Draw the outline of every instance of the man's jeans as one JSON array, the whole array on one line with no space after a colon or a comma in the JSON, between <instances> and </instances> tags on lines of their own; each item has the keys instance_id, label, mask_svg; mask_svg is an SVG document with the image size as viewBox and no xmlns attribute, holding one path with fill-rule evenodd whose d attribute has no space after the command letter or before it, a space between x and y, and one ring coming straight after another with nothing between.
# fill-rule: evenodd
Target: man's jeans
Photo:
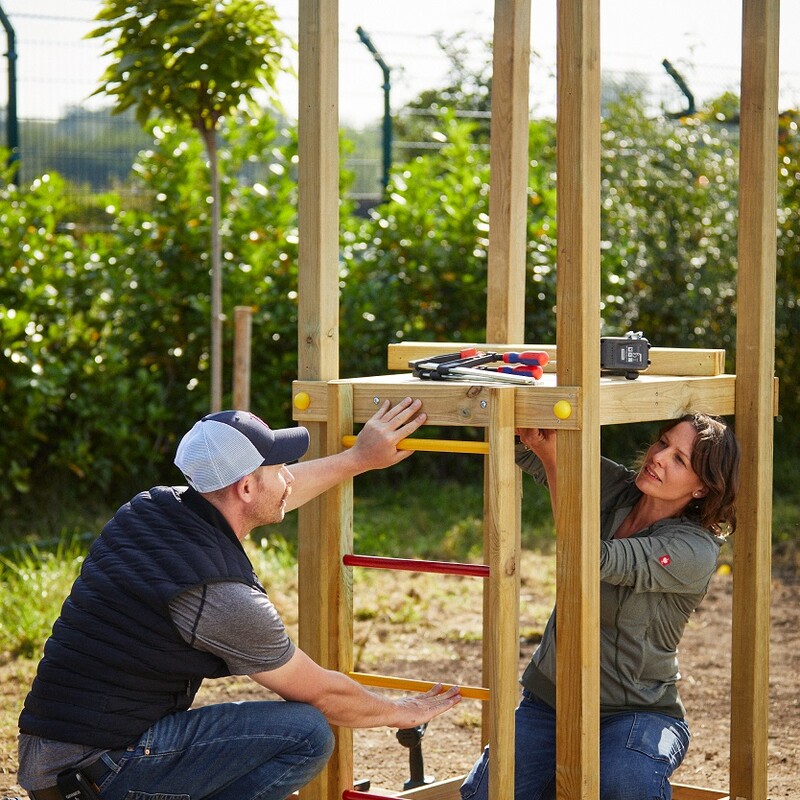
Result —
<instances>
[{"instance_id":1,"label":"man's jeans","mask_svg":"<svg viewBox=\"0 0 800 800\"><path fill-rule=\"evenodd\" d=\"M104 800L281 800L314 778L324 767L333 749L333 735L323 715L308 704L277 701L213 704L170 715L155 724L143 734L136 746L132 746L115 760L106 755L102 757L110 771L99 780L98 787Z\"/></svg>"},{"instance_id":2,"label":"man's jeans","mask_svg":"<svg viewBox=\"0 0 800 800\"><path fill-rule=\"evenodd\" d=\"M671 800L672 792L668 779L682 761L688 748L690 737L688 728L684 721L654 712L630 712L600 717L600 800ZM554 709L524 691L523 698L516 711L515 800L555 800L555 752L556 722ZM488 794L488 746L461 787L462 800L487 800Z\"/></svg>"}]
</instances>

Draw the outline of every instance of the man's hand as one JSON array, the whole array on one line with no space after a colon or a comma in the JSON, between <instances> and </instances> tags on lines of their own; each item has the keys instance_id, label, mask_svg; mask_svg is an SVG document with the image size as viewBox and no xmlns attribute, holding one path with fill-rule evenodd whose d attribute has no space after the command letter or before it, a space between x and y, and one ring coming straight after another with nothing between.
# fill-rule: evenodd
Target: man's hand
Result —
<instances>
[{"instance_id":1,"label":"man's hand","mask_svg":"<svg viewBox=\"0 0 800 800\"><path fill-rule=\"evenodd\" d=\"M437 684L426 693L394 701L397 717L389 726L401 729L412 728L425 723L434 717L450 709L461 701L460 688L455 685L444 691L441 684Z\"/></svg>"},{"instance_id":2,"label":"man's hand","mask_svg":"<svg viewBox=\"0 0 800 800\"><path fill-rule=\"evenodd\" d=\"M352 447L336 454L322 458L305 460L288 467L295 479L286 504L286 512L291 511L335 485L369 470L389 467L410 456L413 450L397 450L397 444L418 429L427 420L427 414L420 412L422 402L407 397L393 406L387 400L365 424Z\"/></svg>"},{"instance_id":3,"label":"man's hand","mask_svg":"<svg viewBox=\"0 0 800 800\"><path fill-rule=\"evenodd\" d=\"M320 667L302 651L297 649L288 663L274 670L250 675L253 680L287 700L309 703L321 711L330 724L353 728L384 726L401 729L415 727L452 708L461 700L460 687L454 686L443 692L440 683L425 693L396 699L371 691L342 673Z\"/></svg>"},{"instance_id":4,"label":"man's hand","mask_svg":"<svg viewBox=\"0 0 800 800\"><path fill-rule=\"evenodd\" d=\"M420 411L422 404L420 400L407 397L392 407L387 399L365 425L357 437L352 449L360 471L364 471L391 466L413 454L411 450L397 450L397 444L415 432L427 420L427 415Z\"/></svg>"}]
</instances>

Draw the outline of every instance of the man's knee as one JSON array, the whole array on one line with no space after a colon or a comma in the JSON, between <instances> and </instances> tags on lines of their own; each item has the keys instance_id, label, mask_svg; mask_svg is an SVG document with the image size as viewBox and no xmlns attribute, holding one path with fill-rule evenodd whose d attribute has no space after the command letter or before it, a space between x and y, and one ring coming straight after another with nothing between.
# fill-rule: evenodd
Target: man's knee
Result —
<instances>
[{"instance_id":1,"label":"man's knee","mask_svg":"<svg viewBox=\"0 0 800 800\"><path fill-rule=\"evenodd\" d=\"M297 703L294 711L296 716L298 736L304 740L309 750L310 757L326 762L334 750L335 739L333 733L324 715L317 709L312 706L302 703Z\"/></svg>"}]
</instances>

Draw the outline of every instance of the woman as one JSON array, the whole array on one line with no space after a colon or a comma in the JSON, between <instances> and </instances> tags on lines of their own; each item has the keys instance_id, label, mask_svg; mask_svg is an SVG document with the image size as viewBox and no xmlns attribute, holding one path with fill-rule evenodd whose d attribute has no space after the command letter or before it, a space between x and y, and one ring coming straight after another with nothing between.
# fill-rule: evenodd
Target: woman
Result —
<instances>
[{"instance_id":1,"label":"woman","mask_svg":"<svg viewBox=\"0 0 800 800\"><path fill-rule=\"evenodd\" d=\"M605 458L601 461L600 558L600 800L670 800L672 793L668 779L684 758L691 737L676 684L678 680L677 647L690 614L704 597L715 570L720 547L736 526L735 500L738 480L739 448L731 429L719 418L694 412L666 424L634 472ZM555 617L552 613L540 643L522 677L523 695L516 713L515 800L542 800L555 797ZM519 429L516 463L549 488L554 507L556 492L556 431L541 429ZM488 747L460 787L463 800L485 800L488 796Z\"/></svg>"}]
</instances>

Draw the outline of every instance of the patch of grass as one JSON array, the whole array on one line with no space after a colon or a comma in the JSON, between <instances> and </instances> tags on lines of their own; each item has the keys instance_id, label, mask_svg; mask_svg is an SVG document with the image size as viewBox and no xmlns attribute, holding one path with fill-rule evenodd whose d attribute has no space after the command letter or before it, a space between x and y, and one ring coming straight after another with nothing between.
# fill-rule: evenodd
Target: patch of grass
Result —
<instances>
[{"instance_id":1,"label":"patch of grass","mask_svg":"<svg viewBox=\"0 0 800 800\"><path fill-rule=\"evenodd\" d=\"M480 480L446 479L432 483L424 477L409 478L395 484L388 480L389 473L380 473L374 478L356 486L354 505L354 545L357 552L384 556L466 561L480 560L483 548L483 486ZM525 476L522 509L522 548L550 551L555 541L548 490L536 486Z\"/></svg>"},{"instance_id":2,"label":"patch of grass","mask_svg":"<svg viewBox=\"0 0 800 800\"><path fill-rule=\"evenodd\" d=\"M0 597L0 657L4 661L19 657L31 658L38 656L83 561L86 544L79 536L63 536L54 549L43 549L33 544L16 546L0 558L0 580L4 589Z\"/></svg>"}]
</instances>

